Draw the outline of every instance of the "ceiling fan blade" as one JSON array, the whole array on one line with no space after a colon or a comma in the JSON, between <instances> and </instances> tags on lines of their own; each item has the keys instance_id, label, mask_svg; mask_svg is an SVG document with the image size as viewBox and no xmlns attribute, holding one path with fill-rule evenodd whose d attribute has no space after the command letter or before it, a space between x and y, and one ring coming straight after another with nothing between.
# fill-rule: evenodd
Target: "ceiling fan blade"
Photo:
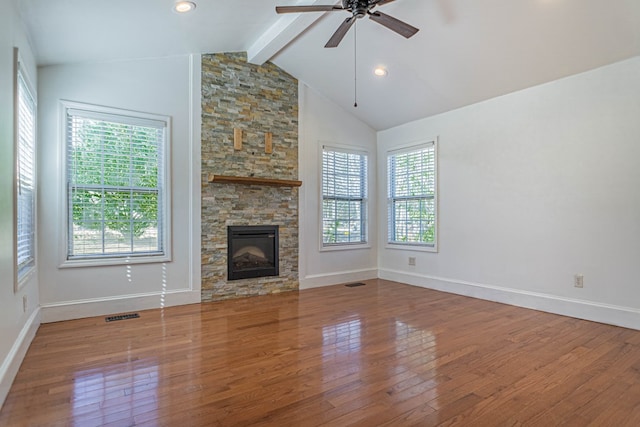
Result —
<instances>
[{"instance_id":1,"label":"ceiling fan blade","mask_svg":"<svg viewBox=\"0 0 640 427\"><path fill-rule=\"evenodd\" d=\"M326 5L304 5L300 6L276 6L276 13L289 13L312 12L328 12L338 10L344 10L341 6Z\"/></svg>"},{"instance_id":2,"label":"ceiling fan blade","mask_svg":"<svg viewBox=\"0 0 640 427\"><path fill-rule=\"evenodd\" d=\"M393 17L380 12L370 12L369 17L376 22L388 28L405 37L405 38L409 38L420 30L404 22Z\"/></svg>"},{"instance_id":3,"label":"ceiling fan blade","mask_svg":"<svg viewBox=\"0 0 640 427\"><path fill-rule=\"evenodd\" d=\"M348 18L340 25L336 31L329 40L325 46L325 48L332 48L337 47L356 20L354 16Z\"/></svg>"},{"instance_id":4,"label":"ceiling fan blade","mask_svg":"<svg viewBox=\"0 0 640 427\"><path fill-rule=\"evenodd\" d=\"M396 1L394 0L380 0L375 3L375 4L379 6Z\"/></svg>"}]
</instances>

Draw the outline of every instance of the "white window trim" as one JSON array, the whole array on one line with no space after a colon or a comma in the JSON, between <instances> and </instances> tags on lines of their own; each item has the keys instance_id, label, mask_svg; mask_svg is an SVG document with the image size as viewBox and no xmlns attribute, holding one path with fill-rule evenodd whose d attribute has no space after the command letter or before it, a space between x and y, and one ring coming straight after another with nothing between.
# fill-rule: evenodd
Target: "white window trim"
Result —
<instances>
[{"instance_id":1,"label":"white window trim","mask_svg":"<svg viewBox=\"0 0 640 427\"><path fill-rule=\"evenodd\" d=\"M385 248L389 249L411 251L437 253L439 250L439 225L440 221L439 204L439 198L438 147L438 137L428 139L414 142L396 147L386 152L384 164L385 170L385 197L386 201L385 216L386 222ZM390 156L415 151L428 146L433 144L434 150L435 187L434 204L435 215L434 244L391 242L389 240L390 228L389 207L390 200L389 195L389 174L388 165Z\"/></svg>"},{"instance_id":2,"label":"white window trim","mask_svg":"<svg viewBox=\"0 0 640 427\"><path fill-rule=\"evenodd\" d=\"M59 137L60 143L60 198L62 202L60 207L59 240L59 268L70 268L138 264L163 263L172 261L172 235L171 172L171 116L166 116L130 110L62 100L59 104L60 133ZM165 122L166 126L164 154L164 165L165 176L163 197L162 201L164 210L163 212L165 227L163 234L164 255L131 255L75 259L67 259L68 247L68 229L69 219L68 215L67 172L66 162L67 150L67 110L82 110L97 114L118 115L126 117L133 117L139 119Z\"/></svg>"},{"instance_id":3,"label":"white window trim","mask_svg":"<svg viewBox=\"0 0 640 427\"><path fill-rule=\"evenodd\" d=\"M20 291L29 280L36 270L37 264L37 254L38 250L37 243L37 186L37 93L28 73L23 65L23 61L20 55L18 47L14 47L13 52L13 83L14 105L14 135L13 146L14 150L13 163L13 183L12 187L13 195L13 226L14 242L13 247L14 281L14 292ZM34 180L33 197L34 201L33 210L33 227L34 239L33 243L34 261L32 265L20 275L18 267L18 191L17 162L19 154L19 79L18 74L20 74L27 87L29 94L33 99L36 119L34 126L34 136L35 136L33 157L34 167Z\"/></svg>"},{"instance_id":4,"label":"white window trim","mask_svg":"<svg viewBox=\"0 0 640 427\"><path fill-rule=\"evenodd\" d=\"M319 197L318 210L318 226L319 252L326 252L352 250L370 249L371 245L369 235L370 217L371 210L369 192L370 168L370 155L369 151L362 147L345 145L319 141L318 146L319 169L318 190ZM365 199L366 214L364 231L366 242L350 243L344 243L328 245L324 245L323 240L323 168L323 152L325 148L331 150L365 155L367 171L367 196Z\"/></svg>"}]
</instances>

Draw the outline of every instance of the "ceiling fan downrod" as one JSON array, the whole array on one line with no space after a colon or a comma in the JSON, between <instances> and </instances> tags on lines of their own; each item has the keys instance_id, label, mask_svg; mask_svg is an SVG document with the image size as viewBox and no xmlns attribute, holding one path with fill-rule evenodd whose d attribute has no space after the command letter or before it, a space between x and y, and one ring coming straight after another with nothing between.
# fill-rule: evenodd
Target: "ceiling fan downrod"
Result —
<instances>
[{"instance_id":1,"label":"ceiling fan downrod","mask_svg":"<svg viewBox=\"0 0 640 427\"><path fill-rule=\"evenodd\" d=\"M354 108L358 108L357 99L357 23L354 28Z\"/></svg>"}]
</instances>

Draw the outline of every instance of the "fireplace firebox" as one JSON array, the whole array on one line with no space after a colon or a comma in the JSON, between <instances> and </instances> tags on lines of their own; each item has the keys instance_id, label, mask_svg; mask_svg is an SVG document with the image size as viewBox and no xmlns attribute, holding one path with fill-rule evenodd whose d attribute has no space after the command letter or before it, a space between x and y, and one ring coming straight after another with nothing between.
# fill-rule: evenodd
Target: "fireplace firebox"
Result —
<instances>
[{"instance_id":1,"label":"fireplace firebox","mask_svg":"<svg viewBox=\"0 0 640 427\"><path fill-rule=\"evenodd\" d=\"M279 244L278 239L279 229L278 225L262 225L258 226L228 226L228 280L235 280L279 275L279 257L278 250Z\"/></svg>"}]
</instances>

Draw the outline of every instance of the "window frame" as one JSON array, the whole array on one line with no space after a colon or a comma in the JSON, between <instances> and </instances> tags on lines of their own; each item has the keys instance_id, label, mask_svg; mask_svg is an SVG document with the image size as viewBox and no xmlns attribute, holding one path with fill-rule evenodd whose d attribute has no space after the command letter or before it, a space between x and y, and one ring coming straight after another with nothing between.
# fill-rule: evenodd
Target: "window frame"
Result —
<instances>
[{"instance_id":1,"label":"window frame","mask_svg":"<svg viewBox=\"0 0 640 427\"><path fill-rule=\"evenodd\" d=\"M171 262L172 258L171 180L171 117L163 115L65 100L60 100L59 104L61 173L60 174L61 202L60 227L59 268L66 268L157 263ZM70 228L72 221L70 216L67 157L68 151L67 115L70 110L86 111L90 115L99 116L103 115L108 118L121 117L123 123L145 121L164 122L165 126L164 131L165 136L164 140L162 166L164 178L163 185L159 186L163 189L162 194L158 199L162 206L161 210L163 229L161 236L163 253L153 254L114 254L81 256L72 258L68 258L69 250Z\"/></svg>"},{"instance_id":2,"label":"window frame","mask_svg":"<svg viewBox=\"0 0 640 427\"><path fill-rule=\"evenodd\" d=\"M13 198L14 224L13 228L14 240L13 245L14 267L14 292L19 292L36 270L37 260L37 96L35 88L25 67L18 48L14 46L13 53L14 72L13 77L14 109L14 145L13 168ZM19 217L20 212L19 205L19 195L22 181L19 177L20 171L19 167L21 156L20 114L21 86L25 90L32 103L33 113L33 133L32 148L32 168L31 225L31 234L30 243L32 254L31 258L24 266L20 267L19 262Z\"/></svg>"},{"instance_id":3,"label":"window frame","mask_svg":"<svg viewBox=\"0 0 640 427\"><path fill-rule=\"evenodd\" d=\"M318 209L319 215L319 250L323 252L345 250L349 250L366 249L371 247L369 239L369 217L370 207L369 203L370 155L369 151L359 146L352 146L320 142L318 151L319 155L319 205ZM324 244L324 214L323 210L324 192L323 184L324 180L324 151L331 151L352 154L356 154L364 156L365 166L364 192L366 196L362 199L363 225L361 225L364 241L334 243Z\"/></svg>"},{"instance_id":4,"label":"window frame","mask_svg":"<svg viewBox=\"0 0 640 427\"><path fill-rule=\"evenodd\" d=\"M438 149L438 137L430 139L416 142L396 147L387 151L385 159L387 193L386 214L386 248L426 252L438 252L439 236L439 202ZM428 243L392 241L391 238L393 232L391 228L395 222L392 216L392 207L394 199L391 194L391 188L392 182L389 167L390 158L396 155L405 154L423 150L432 146L434 153L434 173L435 177L433 201L434 205L434 235L433 244ZM425 200L428 198L420 197Z\"/></svg>"}]
</instances>

